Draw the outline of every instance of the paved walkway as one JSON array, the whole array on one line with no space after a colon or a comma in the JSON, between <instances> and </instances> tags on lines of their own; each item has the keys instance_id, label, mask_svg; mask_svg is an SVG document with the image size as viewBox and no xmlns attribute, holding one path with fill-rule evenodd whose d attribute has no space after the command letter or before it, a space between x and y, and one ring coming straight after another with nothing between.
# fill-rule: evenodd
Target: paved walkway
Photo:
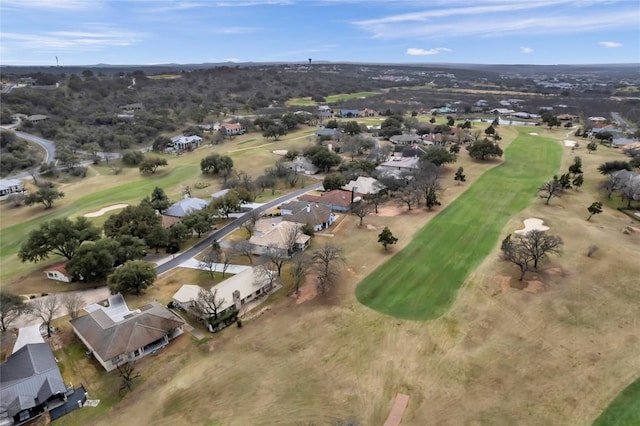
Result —
<instances>
[{"instance_id":1,"label":"paved walkway","mask_svg":"<svg viewBox=\"0 0 640 426\"><path fill-rule=\"evenodd\" d=\"M201 267L200 261L194 258L192 258L179 265L181 267L203 270L208 271L208 269ZM237 274L247 269L251 269L251 266L241 265L229 265L225 273L233 274ZM214 263L214 272L222 272L224 265L219 263Z\"/></svg>"},{"instance_id":2,"label":"paved walkway","mask_svg":"<svg viewBox=\"0 0 640 426\"><path fill-rule=\"evenodd\" d=\"M402 420L402 417L407 406L409 401L409 396L405 394L398 393L395 400L390 413L387 419L384 424L384 426L399 426Z\"/></svg>"}]
</instances>

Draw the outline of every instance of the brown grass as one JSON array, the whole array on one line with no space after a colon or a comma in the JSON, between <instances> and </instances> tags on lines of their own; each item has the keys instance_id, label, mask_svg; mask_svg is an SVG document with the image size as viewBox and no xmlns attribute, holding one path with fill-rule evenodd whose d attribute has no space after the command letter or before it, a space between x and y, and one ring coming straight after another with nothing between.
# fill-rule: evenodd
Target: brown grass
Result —
<instances>
[{"instance_id":1,"label":"brown grass","mask_svg":"<svg viewBox=\"0 0 640 426\"><path fill-rule=\"evenodd\" d=\"M517 277L515 267L499 260L497 248L468 279L452 309L443 317L429 322L405 321L383 316L359 304L353 294L359 280L408 242L414 231L437 213L366 216L365 223L376 228L387 225L399 239L398 246L386 254L377 243L377 232L357 225L359 218L346 216L332 237L315 237L312 249L327 240L342 247L348 259L340 286L327 297L296 304L294 298L282 298L273 308L240 329L230 328L216 336L213 353L207 345L197 346L184 337L167 348L160 358L148 360L137 389L106 415L91 417L85 409L68 417L67 424L80 420L94 424L331 424L352 419L362 424L383 424L398 391L412 398L403 418L403 424L536 424L589 424L640 369L640 339L637 334L640 296L637 261L640 247L620 231L631 219L610 208L586 223L586 206L599 197L591 191L600 177L594 167L617 153L603 150L589 156L581 149L587 184L579 191L570 191L547 207L539 198L506 226L505 233L521 227L523 218L539 217L566 241L564 254L542 264L540 270L528 274L525 280L544 282L544 290L533 294L510 287L498 292L496 276ZM158 284L158 298L189 279L181 273ZM462 190L451 179L444 197L444 206ZM481 173L483 166L467 162L467 177ZM601 248L593 258L586 257L587 246L595 243ZM562 140L565 133L551 132ZM568 148L568 163L573 155Z\"/></svg>"}]
</instances>

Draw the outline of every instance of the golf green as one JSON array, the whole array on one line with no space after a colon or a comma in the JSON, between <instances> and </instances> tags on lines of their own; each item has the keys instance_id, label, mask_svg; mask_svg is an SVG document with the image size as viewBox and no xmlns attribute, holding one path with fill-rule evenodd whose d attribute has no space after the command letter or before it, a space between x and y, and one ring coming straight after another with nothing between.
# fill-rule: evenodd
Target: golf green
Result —
<instances>
[{"instance_id":1,"label":"golf green","mask_svg":"<svg viewBox=\"0 0 640 426\"><path fill-rule=\"evenodd\" d=\"M640 425L640 378L632 383L618 395L601 415L594 421L594 426L631 426Z\"/></svg>"},{"instance_id":2,"label":"golf green","mask_svg":"<svg viewBox=\"0 0 640 426\"><path fill-rule=\"evenodd\" d=\"M532 202L541 184L552 177L558 170L563 149L558 142L551 139L528 134L530 129L521 128L518 136L505 151L505 158L502 164L484 173L475 183L420 230L406 247L366 277L356 288L356 296L361 303L383 313L403 319L424 320L437 318L446 312L455 299L457 291L474 268L493 250L508 220Z\"/></svg>"}]
</instances>

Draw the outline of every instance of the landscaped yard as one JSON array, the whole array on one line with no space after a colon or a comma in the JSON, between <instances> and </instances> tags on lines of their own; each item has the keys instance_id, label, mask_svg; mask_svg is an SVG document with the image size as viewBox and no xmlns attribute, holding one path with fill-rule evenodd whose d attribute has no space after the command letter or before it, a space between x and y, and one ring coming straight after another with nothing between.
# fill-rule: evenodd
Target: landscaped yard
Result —
<instances>
[{"instance_id":1,"label":"landscaped yard","mask_svg":"<svg viewBox=\"0 0 640 426\"><path fill-rule=\"evenodd\" d=\"M530 204L541 184L558 171L562 150L558 143L550 139L529 135L522 129L520 135L506 150L504 163L486 173L458 199L450 205L416 235L412 243L371 274L358 286L356 294L362 303L384 313L401 318L422 320L437 318L448 310L461 286L471 271L492 251L501 235L503 228L510 218Z\"/></svg>"}]
</instances>

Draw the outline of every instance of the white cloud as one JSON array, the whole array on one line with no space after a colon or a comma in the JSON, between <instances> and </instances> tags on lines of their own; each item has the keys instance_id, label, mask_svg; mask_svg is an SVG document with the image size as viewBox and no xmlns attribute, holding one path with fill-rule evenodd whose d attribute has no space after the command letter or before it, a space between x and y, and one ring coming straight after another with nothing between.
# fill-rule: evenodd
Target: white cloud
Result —
<instances>
[{"instance_id":1,"label":"white cloud","mask_svg":"<svg viewBox=\"0 0 640 426\"><path fill-rule=\"evenodd\" d=\"M259 29L251 27L217 27L209 30L209 32L217 34L248 34L256 32Z\"/></svg>"},{"instance_id":2,"label":"white cloud","mask_svg":"<svg viewBox=\"0 0 640 426\"><path fill-rule=\"evenodd\" d=\"M227 58L222 61L224 62L228 62L237 63L241 62L240 59L236 58Z\"/></svg>"},{"instance_id":3,"label":"white cloud","mask_svg":"<svg viewBox=\"0 0 640 426\"><path fill-rule=\"evenodd\" d=\"M622 44L618 42L606 41L602 41L598 43L598 44L606 48L616 48L624 46Z\"/></svg>"},{"instance_id":4,"label":"white cloud","mask_svg":"<svg viewBox=\"0 0 640 426\"><path fill-rule=\"evenodd\" d=\"M408 48L405 54L417 56L426 55L436 55L445 52L451 52L451 49L442 47L437 47L439 48L434 48L426 50L421 48Z\"/></svg>"},{"instance_id":5,"label":"white cloud","mask_svg":"<svg viewBox=\"0 0 640 426\"><path fill-rule=\"evenodd\" d=\"M100 1L77 0L2 0L2 7L6 6L18 8L45 9L55 9L72 10L94 8L100 4Z\"/></svg>"},{"instance_id":6,"label":"white cloud","mask_svg":"<svg viewBox=\"0 0 640 426\"><path fill-rule=\"evenodd\" d=\"M108 47L119 46L127 46L135 44L139 42L144 38L144 34L131 32L117 29L97 26L93 24L90 30L66 31L53 31L38 33L15 33L9 32L0 34L5 48L13 50L27 49L38 52L61 51L98 51Z\"/></svg>"},{"instance_id":7,"label":"white cloud","mask_svg":"<svg viewBox=\"0 0 640 426\"><path fill-rule=\"evenodd\" d=\"M534 49L533 49L529 47L520 47L520 51L525 54L529 54L533 53Z\"/></svg>"},{"instance_id":8,"label":"white cloud","mask_svg":"<svg viewBox=\"0 0 640 426\"><path fill-rule=\"evenodd\" d=\"M589 8L580 11L580 19L575 19L576 10L582 4L572 0L563 0L553 1L541 0L533 2L502 2L482 3L478 6L451 5L443 9L433 9L416 12L392 15L367 20L353 21L353 25L375 38L386 39L439 39L443 37L486 36L504 36L518 34L535 35L580 33L597 30L616 28L637 28L637 24L640 19L640 8L627 6L623 3L616 9ZM564 3L564 7L557 6Z\"/></svg>"}]
</instances>

